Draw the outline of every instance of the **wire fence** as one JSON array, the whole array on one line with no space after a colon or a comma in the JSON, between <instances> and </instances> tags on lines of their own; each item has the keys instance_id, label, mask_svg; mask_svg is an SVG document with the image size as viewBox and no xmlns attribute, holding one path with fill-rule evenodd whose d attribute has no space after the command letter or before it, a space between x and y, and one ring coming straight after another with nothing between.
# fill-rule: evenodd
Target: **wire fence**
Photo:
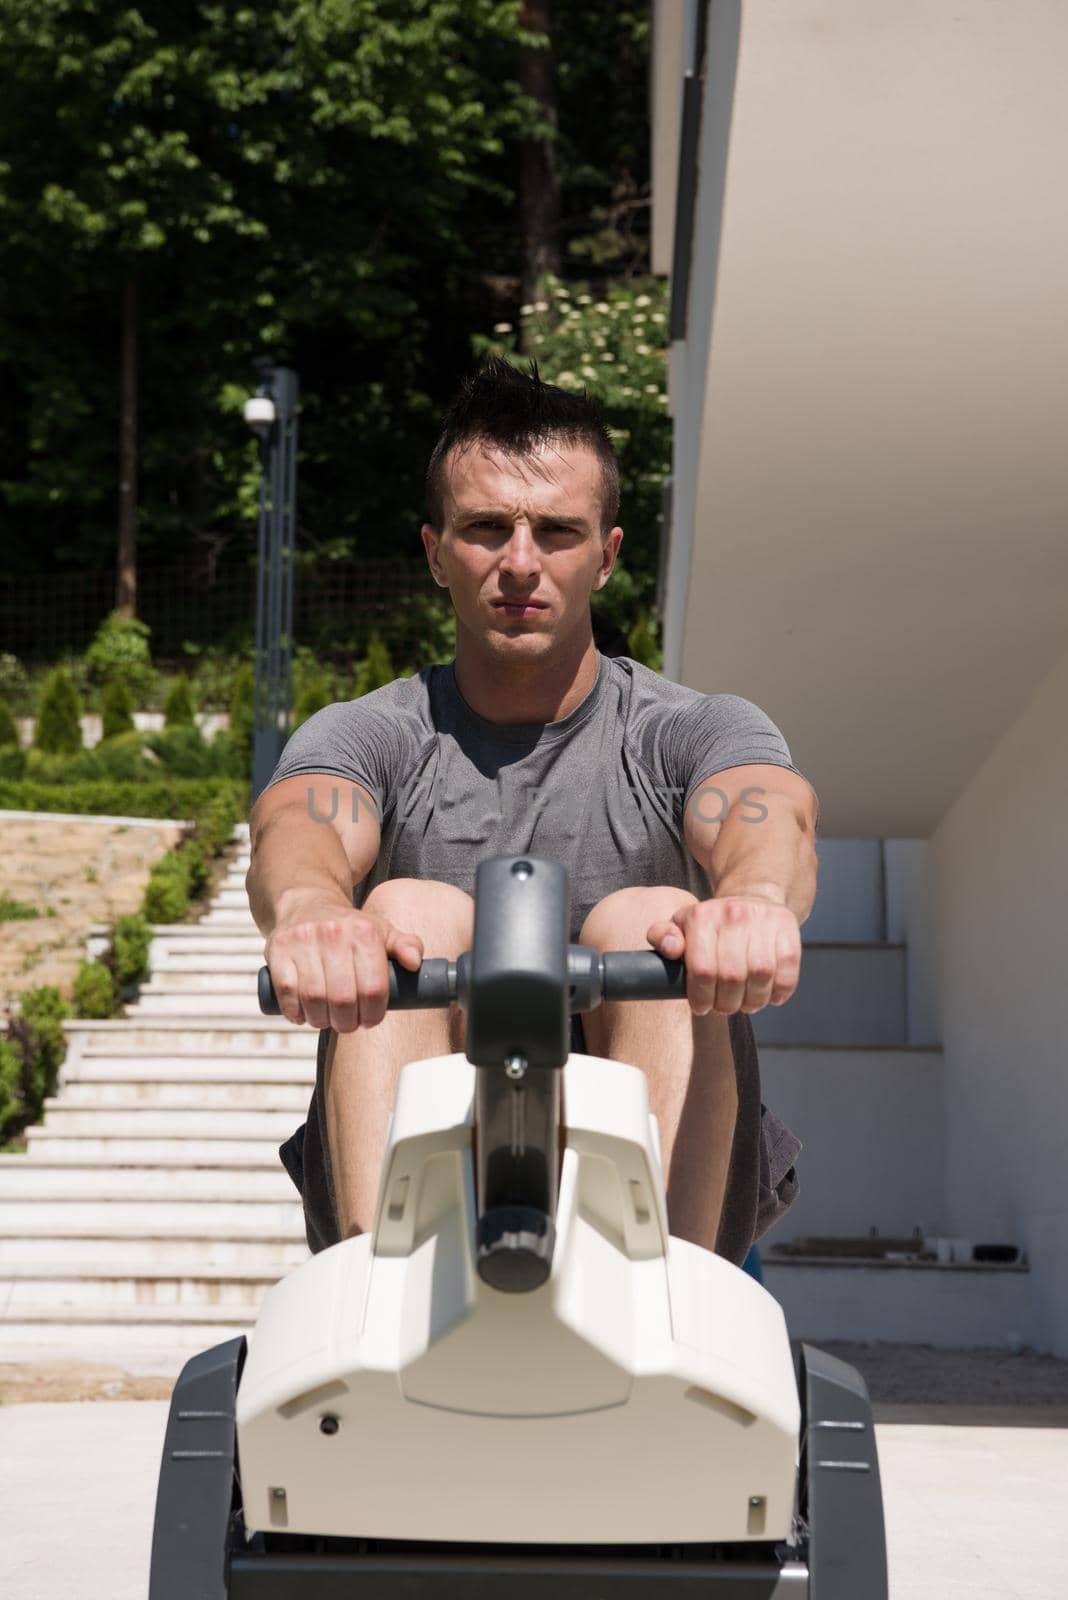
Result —
<instances>
[{"instance_id":1,"label":"wire fence","mask_svg":"<svg viewBox=\"0 0 1068 1600\"><path fill-rule=\"evenodd\" d=\"M409 562L381 559L297 569L294 576L294 640L328 654L362 652L374 630L382 636L395 660L420 653L448 616L448 598L434 584L428 571ZM184 643L238 650L251 649L255 620L256 574L254 565L217 566L212 575L188 566L145 568L138 573L137 614L151 629L152 656L159 662L182 660ZM8 578L0 590L0 649L31 665L83 652L115 602L115 573L105 569Z\"/></svg>"}]
</instances>

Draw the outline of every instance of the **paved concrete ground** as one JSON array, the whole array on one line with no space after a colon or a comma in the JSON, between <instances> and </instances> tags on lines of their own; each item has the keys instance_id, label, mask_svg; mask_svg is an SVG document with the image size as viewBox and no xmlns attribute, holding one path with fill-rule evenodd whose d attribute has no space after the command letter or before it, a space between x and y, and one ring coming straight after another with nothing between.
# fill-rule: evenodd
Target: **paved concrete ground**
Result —
<instances>
[{"instance_id":1,"label":"paved concrete ground","mask_svg":"<svg viewBox=\"0 0 1068 1600\"><path fill-rule=\"evenodd\" d=\"M1068 1475L1068 1428L910 1425L895 1423L878 1426L891 1570L891 1600L1062 1600L1062 1530ZM23 1600L145 1600L156 1484L167 1411L164 1401L11 1404L0 1408L0 1495L5 1533L0 1548L0 1589Z\"/></svg>"}]
</instances>

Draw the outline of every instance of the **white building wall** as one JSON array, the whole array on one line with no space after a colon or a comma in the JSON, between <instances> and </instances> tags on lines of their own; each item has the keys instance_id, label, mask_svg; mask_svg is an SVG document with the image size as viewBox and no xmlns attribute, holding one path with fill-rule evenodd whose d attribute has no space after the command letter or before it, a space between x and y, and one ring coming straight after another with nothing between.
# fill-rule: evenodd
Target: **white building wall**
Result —
<instances>
[{"instance_id":1,"label":"white building wall","mask_svg":"<svg viewBox=\"0 0 1068 1600\"><path fill-rule=\"evenodd\" d=\"M928 847L935 965L944 1056L946 1193L949 1229L974 1241L1019 1241L1030 1254L1035 1337L1038 1347L1068 1357L1068 1044L1068 650L941 821Z\"/></svg>"}]
</instances>

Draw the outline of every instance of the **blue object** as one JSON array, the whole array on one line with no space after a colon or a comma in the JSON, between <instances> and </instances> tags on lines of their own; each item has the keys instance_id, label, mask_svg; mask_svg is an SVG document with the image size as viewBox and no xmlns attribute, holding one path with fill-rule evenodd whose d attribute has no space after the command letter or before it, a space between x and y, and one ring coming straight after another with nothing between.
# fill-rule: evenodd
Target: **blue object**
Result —
<instances>
[{"instance_id":1,"label":"blue object","mask_svg":"<svg viewBox=\"0 0 1068 1600\"><path fill-rule=\"evenodd\" d=\"M743 1270L750 1274L757 1282L763 1285L763 1276L760 1256L757 1246L752 1244L742 1264Z\"/></svg>"}]
</instances>

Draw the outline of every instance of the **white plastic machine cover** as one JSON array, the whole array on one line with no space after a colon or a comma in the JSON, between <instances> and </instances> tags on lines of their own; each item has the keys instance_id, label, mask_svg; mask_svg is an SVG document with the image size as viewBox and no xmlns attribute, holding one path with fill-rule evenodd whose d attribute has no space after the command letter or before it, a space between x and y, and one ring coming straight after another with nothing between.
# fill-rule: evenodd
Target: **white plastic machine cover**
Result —
<instances>
[{"instance_id":1,"label":"white plastic machine cover","mask_svg":"<svg viewBox=\"0 0 1068 1600\"><path fill-rule=\"evenodd\" d=\"M628 1543L780 1540L790 1534L797 1469L799 1402L785 1323L777 1302L753 1279L714 1254L668 1235L657 1135L642 1071L613 1061L573 1053L563 1069L564 1141L552 1276L533 1293L501 1293L483 1285L474 1268L475 1204L471 1139L475 1069L461 1053L404 1066L390 1129L375 1234L351 1238L310 1258L268 1291L262 1303L237 1393L237 1436L246 1528L381 1538L528 1543Z\"/></svg>"}]
</instances>

